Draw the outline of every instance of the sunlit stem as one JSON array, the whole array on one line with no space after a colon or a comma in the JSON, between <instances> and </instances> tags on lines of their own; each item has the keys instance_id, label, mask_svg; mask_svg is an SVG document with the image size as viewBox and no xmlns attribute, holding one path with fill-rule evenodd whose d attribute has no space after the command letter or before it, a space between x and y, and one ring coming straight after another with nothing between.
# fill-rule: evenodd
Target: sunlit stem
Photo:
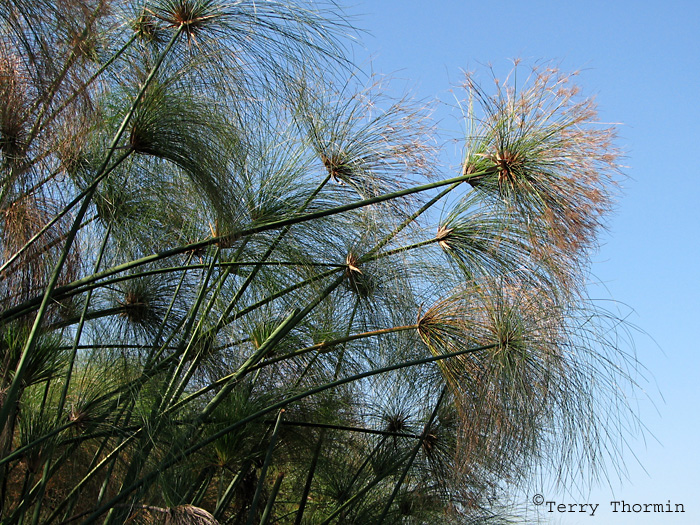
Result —
<instances>
[{"instance_id":1,"label":"sunlit stem","mask_svg":"<svg viewBox=\"0 0 700 525\"><path fill-rule=\"evenodd\" d=\"M359 260L364 263L371 256L376 253L393 239L406 227L416 220L421 215L431 208L435 204L461 184L461 181L453 183L427 202L407 218L369 252Z\"/></svg>"}]
</instances>

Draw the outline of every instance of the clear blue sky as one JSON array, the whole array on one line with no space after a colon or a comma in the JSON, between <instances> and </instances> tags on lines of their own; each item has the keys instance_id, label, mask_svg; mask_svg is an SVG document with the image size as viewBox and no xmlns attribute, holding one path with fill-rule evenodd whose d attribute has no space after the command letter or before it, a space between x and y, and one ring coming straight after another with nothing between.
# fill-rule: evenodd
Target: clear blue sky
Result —
<instances>
[{"instance_id":1,"label":"clear blue sky","mask_svg":"<svg viewBox=\"0 0 700 525\"><path fill-rule=\"evenodd\" d=\"M601 504L595 515L569 514L555 516L552 523L649 524L700 524L700 490L697 485L700 466L700 351L698 347L700 279L700 201L699 134L700 112L700 4L697 0L679 1L612 0L602 1L454 1L382 0L356 2L348 11L358 16L356 24L370 33L362 37L368 55L356 57L368 67L367 56L372 56L372 70L397 76L399 88L411 87L418 97L450 100L449 87L460 80L462 69L487 72L481 64L491 63L502 70L508 68L508 59L521 58L526 62L554 59L566 70L584 70L577 80L586 94L596 95L602 121L621 122L618 145L626 151L627 176L622 197L592 271L606 285L611 296L635 309L630 320L650 335L636 337L638 358L648 369L651 382L643 384L656 405L640 399L640 414L648 429L647 438L629 442L633 452L647 471L638 466L632 454L626 455L630 480L593 489L590 495L544 494L549 501ZM622 499L630 503L684 503L686 514L613 514L609 501Z\"/></svg>"}]
</instances>

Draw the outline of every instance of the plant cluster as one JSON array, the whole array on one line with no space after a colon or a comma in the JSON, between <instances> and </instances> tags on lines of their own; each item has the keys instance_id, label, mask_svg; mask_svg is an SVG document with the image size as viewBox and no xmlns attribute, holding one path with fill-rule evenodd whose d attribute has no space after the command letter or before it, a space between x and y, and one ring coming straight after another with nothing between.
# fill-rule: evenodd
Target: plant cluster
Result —
<instances>
[{"instance_id":1,"label":"plant cluster","mask_svg":"<svg viewBox=\"0 0 700 525\"><path fill-rule=\"evenodd\" d=\"M523 486L541 468L565 480L602 472L606 459L617 462L620 439L636 425L623 397L636 364L623 345L625 327L587 298L585 285L591 252L610 207L618 168L613 129L598 126L593 101L580 97L569 76L549 67L534 68L526 81L497 83L492 94L468 76L463 86L465 134L459 168L443 177L429 109L406 98L391 100L378 80L363 81L345 57L351 27L335 7L299 1L251 0L17 0L0 4L0 519L4 523L360 524L505 522L514 514L501 504L511 488Z\"/></svg>"}]
</instances>

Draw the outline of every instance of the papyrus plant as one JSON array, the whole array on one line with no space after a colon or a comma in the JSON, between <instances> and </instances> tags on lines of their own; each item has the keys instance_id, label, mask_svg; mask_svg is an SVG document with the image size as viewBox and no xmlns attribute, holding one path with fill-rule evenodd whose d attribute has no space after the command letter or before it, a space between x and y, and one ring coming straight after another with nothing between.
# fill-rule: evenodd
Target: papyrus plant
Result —
<instances>
[{"instance_id":1,"label":"papyrus plant","mask_svg":"<svg viewBox=\"0 0 700 525\"><path fill-rule=\"evenodd\" d=\"M543 467L562 479L605 472L605 460L617 465L619 446L635 421L624 402L634 363L621 344L622 328L587 299L585 278L618 170L612 130L597 126L593 101L580 97L565 74L540 68L516 89L502 82L492 94L468 78L464 87L467 136L457 170L442 167L429 110L407 98L390 100L379 81L362 79L344 56L352 29L335 7L312 3L240 0L19 0L0 4L0 520L13 523L470 523L508 519L501 499Z\"/></svg>"}]
</instances>

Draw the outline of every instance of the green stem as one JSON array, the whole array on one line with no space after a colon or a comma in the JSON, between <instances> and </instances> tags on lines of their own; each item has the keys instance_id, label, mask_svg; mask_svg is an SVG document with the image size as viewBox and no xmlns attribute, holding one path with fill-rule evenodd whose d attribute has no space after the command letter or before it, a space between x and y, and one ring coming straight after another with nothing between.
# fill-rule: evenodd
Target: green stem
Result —
<instances>
[{"instance_id":1,"label":"green stem","mask_svg":"<svg viewBox=\"0 0 700 525\"><path fill-rule=\"evenodd\" d=\"M67 371L64 380L64 384L59 401L57 412L57 423L61 416L65 405L73 370L81 336L83 331L85 320L91 299L92 293L90 290L86 296L80 321L76 330L75 336ZM111 225L105 233L100 249L98 253L94 268L94 272L98 271L102 261L110 234L111 230Z\"/></svg>"},{"instance_id":2,"label":"green stem","mask_svg":"<svg viewBox=\"0 0 700 525\"><path fill-rule=\"evenodd\" d=\"M380 441L376 445L372 450L366 457L344 491L345 494L349 494L351 489L360 476L364 470L370 463L372 459L375 455L383 446L389 436L384 435Z\"/></svg>"},{"instance_id":3,"label":"green stem","mask_svg":"<svg viewBox=\"0 0 700 525\"><path fill-rule=\"evenodd\" d=\"M236 312L226 319L226 324L229 324L253 311L254 311L271 302L304 287L324 279L333 275L347 266L343 266L316 275L310 278L290 286L263 299L255 303Z\"/></svg>"},{"instance_id":4,"label":"green stem","mask_svg":"<svg viewBox=\"0 0 700 525\"><path fill-rule=\"evenodd\" d=\"M298 421L283 421L282 425L318 428L328 430L335 430L368 434L384 436L385 437L403 437L416 439L420 437L419 435L407 433L379 430L367 428L332 424L317 423Z\"/></svg>"},{"instance_id":5,"label":"green stem","mask_svg":"<svg viewBox=\"0 0 700 525\"><path fill-rule=\"evenodd\" d=\"M181 505L190 502L191 505L200 506L202 500L208 492L208 488L212 484L214 467L206 467L201 470L199 476L192 485L191 489L184 496L180 497L178 504Z\"/></svg>"},{"instance_id":6,"label":"green stem","mask_svg":"<svg viewBox=\"0 0 700 525\"><path fill-rule=\"evenodd\" d=\"M240 230L224 237L231 237L238 238L286 226L305 222L323 218L379 203L434 189L440 187L448 185L452 185L453 188L460 183L468 180L474 177L485 175L492 172L492 168L478 173L466 174L455 177L421 185L415 186L394 192L356 201L352 203L310 213L296 217L275 221L265 224ZM406 224L410 222L415 218L408 218Z\"/></svg>"},{"instance_id":7,"label":"green stem","mask_svg":"<svg viewBox=\"0 0 700 525\"><path fill-rule=\"evenodd\" d=\"M175 371L170 376L170 381L162 398L161 404L158 411L160 413L169 404L173 390L178 379L186 363L189 359L190 353L194 347L194 342L201 326L205 319L208 311L213 305L216 294L212 294L208 304L200 318L197 326L193 332L187 345L182 352L179 348L177 353L181 355L179 362ZM215 268L214 264L217 259L220 252L218 247L212 259L211 264L204 280L201 285L200 290L190 317L194 320L204 298L206 294L209 281ZM228 274L228 269L219 284L222 284ZM185 332L183 339L188 335Z\"/></svg>"},{"instance_id":8,"label":"green stem","mask_svg":"<svg viewBox=\"0 0 700 525\"><path fill-rule=\"evenodd\" d=\"M138 436L142 429L140 429L123 441L110 452L85 475L78 483L74 485L69 493L53 511L44 523L48 524L55 520L58 516L69 503L75 495L79 493L83 486L93 478L102 467L117 457L120 451L130 443L134 439Z\"/></svg>"},{"instance_id":9,"label":"green stem","mask_svg":"<svg viewBox=\"0 0 700 525\"><path fill-rule=\"evenodd\" d=\"M310 346L290 353L267 360L247 368L248 373L272 364L316 350L326 351L340 344L360 339L374 337L381 335L409 330L417 329L418 325L416 324L377 330L348 336ZM199 390L191 394L169 409L170 412L178 409L204 394L219 387L235 378L239 380L242 375L238 372L222 377Z\"/></svg>"},{"instance_id":10,"label":"green stem","mask_svg":"<svg viewBox=\"0 0 700 525\"><path fill-rule=\"evenodd\" d=\"M326 434L327 427L323 427L320 433L309 470L300 502L298 511L295 520L295 525L301 524L301 522L315 473L316 468ZM348 324L345 335L348 336L351 330L359 304L359 297L355 302ZM339 373L344 359L345 349L345 344L338 358L335 369L333 379L337 379ZM310 368L318 355L318 353L311 361L297 381L295 387L298 386L301 380Z\"/></svg>"},{"instance_id":11,"label":"green stem","mask_svg":"<svg viewBox=\"0 0 700 525\"><path fill-rule=\"evenodd\" d=\"M183 264L185 265L162 268L156 268L136 273L129 273L101 281L101 278L127 271L121 268L117 271L106 271L88 276L55 289L52 297L56 300L62 300L72 296L83 294L96 288L104 288L118 283L136 278L169 273L186 272L192 269L208 268L210 264ZM272 296L267 302L306 285L317 281L347 267L347 264L329 263L308 264L304 262L303 266L311 266L328 267L332 269L284 290ZM35 299L4 311L0 316L0 320L9 321L23 316L34 310L35 305L39 302ZM217 263L217 267L253 266L257 263L224 263ZM284 262L280 263L274 262L265 263L276 266L285 265L302 266L298 263ZM235 320L235 316L227 318L225 324ZM77 319L65 321L70 324L78 320Z\"/></svg>"},{"instance_id":12,"label":"green stem","mask_svg":"<svg viewBox=\"0 0 700 525\"><path fill-rule=\"evenodd\" d=\"M346 509L355 503L355 501L362 497L378 484L386 478L386 476L379 474L369 483L339 507L328 517L320 525L329 525L333 519ZM408 458L408 455L403 455L396 463L396 465L400 465L404 460Z\"/></svg>"},{"instance_id":13,"label":"green stem","mask_svg":"<svg viewBox=\"0 0 700 525\"><path fill-rule=\"evenodd\" d=\"M170 381L164 392L158 392L154 401L145 426L149 429L150 435L143 435L139 443L135 449L132 458L138 458L132 461L123 479L122 486L131 484L140 474L144 464L151 453L155 445L150 436L159 430L163 422L162 415L173 388L186 361L183 355L192 345L186 346L182 342L175 353L171 355L169 361L171 361L169 377ZM189 312L188 317L182 329L183 342L187 339L193 328L202 304L206 296L209 280L216 266L211 265L208 272L203 276L198 295ZM120 518L119 512L112 509L106 519L106 524ZM217 248L211 262L216 261L220 250ZM200 323L204 320L200 316ZM179 356L180 362L176 362Z\"/></svg>"},{"instance_id":14,"label":"green stem","mask_svg":"<svg viewBox=\"0 0 700 525\"><path fill-rule=\"evenodd\" d=\"M258 482L251 506L250 508L246 525L253 525L257 508L264 486L266 475L271 461L279 430L282 417L284 413L284 409L281 409L278 415L262 467L259 476Z\"/></svg>"},{"instance_id":15,"label":"green stem","mask_svg":"<svg viewBox=\"0 0 700 525\"><path fill-rule=\"evenodd\" d=\"M417 329L419 324L414 324L376 330L350 335L332 340L322 342L282 355L266 360L250 368L251 371L255 369L271 365L275 363L299 356L315 350L322 352L326 352L331 350L337 345L365 338L375 337L381 335L410 330Z\"/></svg>"},{"instance_id":16,"label":"green stem","mask_svg":"<svg viewBox=\"0 0 700 525\"><path fill-rule=\"evenodd\" d=\"M153 347L145 362L144 368L147 369L151 367L153 363L165 350L167 343L162 344L161 341L166 328L167 322L175 306L177 298L181 290L187 274L187 268L195 254L191 253L187 259L185 266L183 268L182 274L174 291L167 310L160 324L158 332L153 339ZM202 265L202 269L206 266ZM160 346L160 350L156 349Z\"/></svg>"},{"instance_id":17,"label":"green stem","mask_svg":"<svg viewBox=\"0 0 700 525\"><path fill-rule=\"evenodd\" d=\"M274 484L269 497L267 504L261 517L260 525L266 525L272 513L272 510L282 482L284 478L284 473L279 473Z\"/></svg>"},{"instance_id":18,"label":"green stem","mask_svg":"<svg viewBox=\"0 0 700 525\"><path fill-rule=\"evenodd\" d=\"M220 279L220 285L216 292L212 294L209 303L206 307L200 318L200 322L191 337L187 347L181 359L183 363L190 359L190 352L195 346L198 336L206 340L207 337L210 337L211 332L200 335L202 326L206 320L208 314L213 307L216 299L219 295L222 287L229 273L228 268ZM180 381L179 385L168 401L168 405L177 401L184 391L188 383L198 368L201 361L206 355L204 351L200 350L191 361L189 368ZM178 371L177 376L180 376Z\"/></svg>"},{"instance_id":19,"label":"green stem","mask_svg":"<svg viewBox=\"0 0 700 525\"><path fill-rule=\"evenodd\" d=\"M247 474L252 462L252 461L248 459L243 464L236 475L232 480L221 498L217 503L213 516L218 520L221 518L223 513L228 506L235 493L236 488Z\"/></svg>"},{"instance_id":20,"label":"green stem","mask_svg":"<svg viewBox=\"0 0 700 525\"><path fill-rule=\"evenodd\" d=\"M0 466L22 457L31 449L40 445L46 441L75 425L75 422L69 422L54 429L46 434L23 446L16 449L12 452L0 459Z\"/></svg>"},{"instance_id":21,"label":"green stem","mask_svg":"<svg viewBox=\"0 0 700 525\"><path fill-rule=\"evenodd\" d=\"M405 220L380 242L367 254L361 258L360 262L365 262L365 258L371 256L376 253L387 244L406 227L417 219L421 215L431 208L436 203L452 191L461 184L461 180L452 184L431 199Z\"/></svg>"},{"instance_id":22,"label":"green stem","mask_svg":"<svg viewBox=\"0 0 700 525\"><path fill-rule=\"evenodd\" d=\"M221 389L200 413L199 420L204 419L209 416L218 405L228 396L235 386L238 379L248 372L250 367L254 365L268 353L291 329L299 311L293 311L280 324L260 346L239 368L235 373L231 375L227 381ZM191 396L186 399L191 399Z\"/></svg>"},{"instance_id":23,"label":"green stem","mask_svg":"<svg viewBox=\"0 0 700 525\"><path fill-rule=\"evenodd\" d=\"M311 487L314 478L317 465L323 445L326 430L322 429L319 435L314 451L302 494L296 515L294 525L301 525L304 513Z\"/></svg>"},{"instance_id":24,"label":"green stem","mask_svg":"<svg viewBox=\"0 0 700 525\"><path fill-rule=\"evenodd\" d=\"M367 255L362 258L363 262L384 258L400 253L409 251L414 249L433 244L440 241L440 239L436 237L422 241L413 244L400 247L384 252L378 253L374 253L371 255Z\"/></svg>"},{"instance_id":25,"label":"green stem","mask_svg":"<svg viewBox=\"0 0 700 525\"><path fill-rule=\"evenodd\" d=\"M232 390L235 386L238 380L271 351L280 340L284 337L302 320L323 300L329 295L345 280L345 276L342 275L332 283L309 304L303 310L296 310L289 315L262 344L239 368L235 373L229 376L227 381L222 388L217 394L202 411L200 415L201 418L207 417L214 409ZM191 396L185 399L189 401Z\"/></svg>"}]
</instances>

